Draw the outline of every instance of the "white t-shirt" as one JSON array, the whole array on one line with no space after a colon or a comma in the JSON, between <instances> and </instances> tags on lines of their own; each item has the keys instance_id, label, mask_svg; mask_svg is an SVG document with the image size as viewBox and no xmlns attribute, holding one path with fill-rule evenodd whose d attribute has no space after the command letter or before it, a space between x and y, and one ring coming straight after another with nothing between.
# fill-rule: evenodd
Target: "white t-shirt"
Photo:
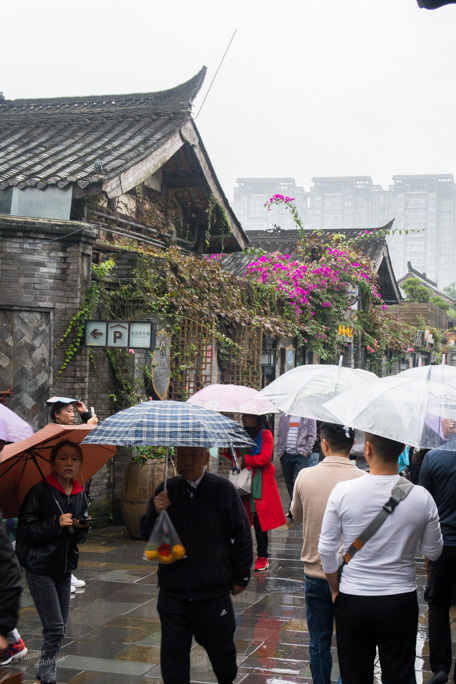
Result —
<instances>
[{"instance_id":1,"label":"white t-shirt","mask_svg":"<svg viewBox=\"0 0 456 684\"><path fill-rule=\"evenodd\" d=\"M389 595L410 592L416 590L415 569L415 554L418 547L430 560L435 560L440 556L443 544L436 504L428 492L422 487L415 485L406 498L399 503L380 528L355 555L343 569L340 585L340 592L355 595ZM324 515L318 548L325 573L331 573L337 571L341 560L338 551L342 534L344 553L375 517L390 497L392 488L398 479L397 475L382 476L369 474L365 477L338 483L330 494Z\"/></svg>"}]
</instances>

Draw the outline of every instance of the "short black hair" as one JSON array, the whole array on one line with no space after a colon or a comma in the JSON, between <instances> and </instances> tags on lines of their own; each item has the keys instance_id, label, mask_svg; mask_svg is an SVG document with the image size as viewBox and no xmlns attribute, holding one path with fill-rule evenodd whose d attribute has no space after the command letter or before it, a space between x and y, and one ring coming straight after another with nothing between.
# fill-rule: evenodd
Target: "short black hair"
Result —
<instances>
[{"instance_id":1,"label":"short black hair","mask_svg":"<svg viewBox=\"0 0 456 684\"><path fill-rule=\"evenodd\" d=\"M66 439L57 443L52 449L50 456L50 462L55 463L57 455L61 448L68 445L74 447L78 453L81 463L83 462L83 452L79 443L75 443L68 439Z\"/></svg>"},{"instance_id":2,"label":"short black hair","mask_svg":"<svg viewBox=\"0 0 456 684\"><path fill-rule=\"evenodd\" d=\"M55 418L56 414L59 414L66 405L67 407L70 403L72 404L73 402L66 403L58 401L54 403L53 403L50 408L50 415L53 422L55 422Z\"/></svg>"},{"instance_id":3,"label":"short black hair","mask_svg":"<svg viewBox=\"0 0 456 684\"><path fill-rule=\"evenodd\" d=\"M320 426L320 438L326 439L332 451L336 451L349 452L353 445L355 437L355 432L353 428L349 428L338 424L323 422Z\"/></svg>"},{"instance_id":4,"label":"short black hair","mask_svg":"<svg viewBox=\"0 0 456 684\"><path fill-rule=\"evenodd\" d=\"M401 452L404 450L405 444L394 440L371 433L365 432L365 441L370 443L376 456L382 461L386 463L396 463Z\"/></svg>"}]
</instances>

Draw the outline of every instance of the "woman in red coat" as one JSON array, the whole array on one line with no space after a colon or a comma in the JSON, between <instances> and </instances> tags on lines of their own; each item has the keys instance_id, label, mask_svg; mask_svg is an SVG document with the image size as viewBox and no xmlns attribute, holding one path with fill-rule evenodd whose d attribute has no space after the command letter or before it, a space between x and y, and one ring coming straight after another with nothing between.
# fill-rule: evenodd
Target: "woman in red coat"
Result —
<instances>
[{"instance_id":1,"label":"woman in red coat","mask_svg":"<svg viewBox=\"0 0 456 684\"><path fill-rule=\"evenodd\" d=\"M268 555L268 531L286 524L286 520L277 485L275 479L275 468L271 461L273 453L273 437L266 417L248 414L242 414L242 420L243 426L255 442L257 446L244 456L245 467L252 470L252 494L243 498L250 519L254 526L257 544L257 559L255 563L255 572L265 572L269 568Z\"/></svg>"}]
</instances>

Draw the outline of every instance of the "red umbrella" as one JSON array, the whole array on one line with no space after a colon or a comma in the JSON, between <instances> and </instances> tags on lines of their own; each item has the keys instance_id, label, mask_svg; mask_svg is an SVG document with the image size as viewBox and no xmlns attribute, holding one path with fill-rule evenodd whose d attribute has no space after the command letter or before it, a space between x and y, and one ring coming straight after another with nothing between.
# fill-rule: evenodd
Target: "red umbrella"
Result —
<instances>
[{"instance_id":1,"label":"red umbrella","mask_svg":"<svg viewBox=\"0 0 456 684\"><path fill-rule=\"evenodd\" d=\"M51 472L50 455L53 447L60 442L67 439L79 444L90 432L95 426L84 424L85 425L69 426L51 423L26 439L14 443L4 447L0 454L0 508L4 518L17 517L21 503L31 487L37 483ZM88 480L116 454L116 447L112 445L82 444L83 456L83 462L76 478L82 485Z\"/></svg>"}]
</instances>

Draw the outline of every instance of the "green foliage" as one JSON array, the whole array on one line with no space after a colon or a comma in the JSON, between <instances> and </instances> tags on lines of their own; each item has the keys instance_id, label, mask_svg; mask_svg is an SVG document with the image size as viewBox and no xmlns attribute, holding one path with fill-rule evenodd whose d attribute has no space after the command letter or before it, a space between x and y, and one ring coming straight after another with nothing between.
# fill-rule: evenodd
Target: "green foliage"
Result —
<instances>
[{"instance_id":1,"label":"green foliage","mask_svg":"<svg viewBox=\"0 0 456 684\"><path fill-rule=\"evenodd\" d=\"M436 295L437 296L432 296L430 299L430 303L434 304L436 306L446 312L448 312L451 308L450 304L441 297Z\"/></svg>"},{"instance_id":2,"label":"green foliage","mask_svg":"<svg viewBox=\"0 0 456 684\"><path fill-rule=\"evenodd\" d=\"M211 194L206 212L207 220L207 226L205 234L205 242L206 250L210 244L211 230L213 227L218 226L219 233L221 236L221 251L224 252L225 237L229 235L231 231L230 223L228 217L224 208L213 194Z\"/></svg>"},{"instance_id":3,"label":"green foliage","mask_svg":"<svg viewBox=\"0 0 456 684\"><path fill-rule=\"evenodd\" d=\"M428 288L421 284L420 280L416 278L409 278L401 285L402 289L406 292L408 297L411 301L422 302L429 302L431 297L431 292Z\"/></svg>"},{"instance_id":4,"label":"green foliage","mask_svg":"<svg viewBox=\"0 0 456 684\"><path fill-rule=\"evenodd\" d=\"M134 455L132 456L131 460L139 464L140 468L144 465L146 460L161 460L165 459L166 455L173 456L174 454L174 449L170 447L142 446L143 447L135 447L134 451Z\"/></svg>"},{"instance_id":5,"label":"green foliage","mask_svg":"<svg viewBox=\"0 0 456 684\"><path fill-rule=\"evenodd\" d=\"M64 362L56 375L55 381L64 371L77 351L81 343L83 337L85 324L100 301L101 293L101 288L100 284L103 279L107 277L114 267L115 263L112 259L108 260L98 265L92 265L92 272L94 277L86 293L84 303L82 306L72 318L65 332L55 346L56 350L64 341L69 340L69 344L66 350Z\"/></svg>"},{"instance_id":6,"label":"green foliage","mask_svg":"<svg viewBox=\"0 0 456 684\"><path fill-rule=\"evenodd\" d=\"M456 282L454 282L449 285L443 288L443 291L451 297L455 299L456 299Z\"/></svg>"}]
</instances>

